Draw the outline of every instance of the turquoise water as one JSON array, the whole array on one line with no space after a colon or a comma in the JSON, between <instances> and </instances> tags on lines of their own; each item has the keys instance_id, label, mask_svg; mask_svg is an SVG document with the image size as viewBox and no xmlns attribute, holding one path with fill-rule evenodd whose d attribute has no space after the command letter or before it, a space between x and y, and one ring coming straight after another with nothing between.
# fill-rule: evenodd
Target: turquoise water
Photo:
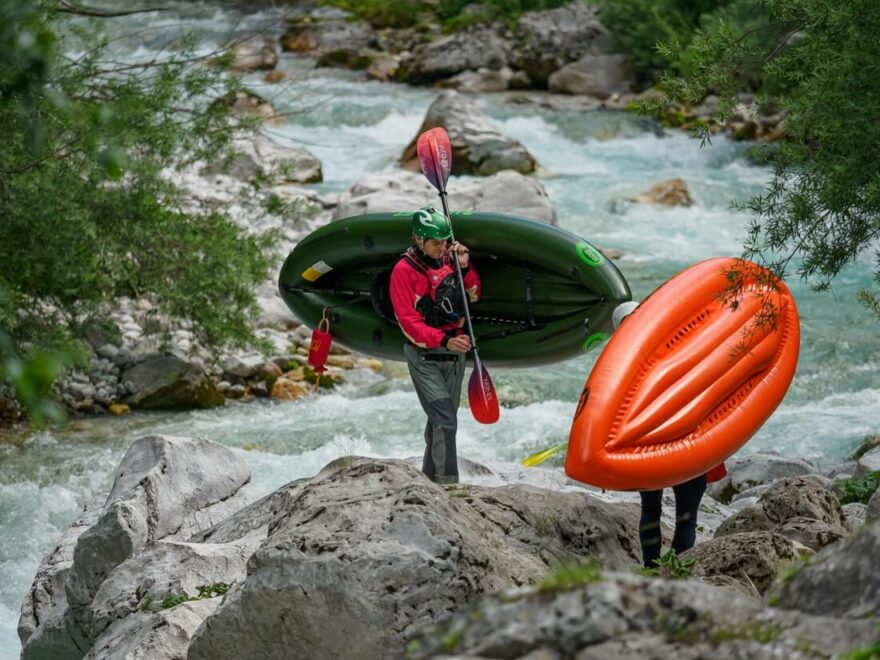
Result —
<instances>
[{"instance_id":1,"label":"turquoise water","mask_svg":"<svg viewBox=\"0 0 880 660\"><path fill-rule=\"evenodd\" d=\"M65 428L0 441L0 660L18 657L17 620L21 601L43 554L53 549L66 526L93 495L107 493L113 469L134 437L150 433L208 437L234 448L254 471L249 494L255 498L295 478L310 476L331 460L347 454L406 458L421 453L423 417L403 366L390 363L384 372L353 371L348 383L332 393L298 402L231 403L219 410L184 413L144 413L122 418L74 421ZM506 95L484 95L477 98L506 134L518 138L543 165L542 181L557 209L560 225L601 246L624 251L618 263L638 300L687 265L714 256L738 254L748 218L730 207L760 190L768 173L740 158L745 147L718 137L707 149L682 134L659 136L636 117L608 112L562 112L509 103ZM796 281L791 283L802 317L802 346L798 371L785 401L743 451L772 450L813 460L826 467L843 459L865 435L880 430L880 363L877 325L855 301L855 292L870 282L867 256L837 279L832 293L817 295ZM284 110L299 110L288 126L272 129L273 138L306 144L324 163L323 191L343 191L365 173L394 169L398 155L416 133L435 91L364 81L355 73L310 69L310 61L285 56L280 67L293 74L292 84L265 86L256 75L251 83ZM459 454L495 468L498 481L525 480L550 487L565 486L558 467L525 471L516 462L531 451L565 440L577 397L597 355L593 353L557 365L529 370L490 369L504 407L499 424L481 427L462 410ZM672 176L686 179L696 204L689 208L665 208L628 203L622 200ZM202 5L195 23L219 35L236 20L231 14ZM157 27L170 19L131 17L133 28ZM273 16L250 18L246 28ZM143 43L144 53L155 43Z\"/></svg>"}]
</instances>

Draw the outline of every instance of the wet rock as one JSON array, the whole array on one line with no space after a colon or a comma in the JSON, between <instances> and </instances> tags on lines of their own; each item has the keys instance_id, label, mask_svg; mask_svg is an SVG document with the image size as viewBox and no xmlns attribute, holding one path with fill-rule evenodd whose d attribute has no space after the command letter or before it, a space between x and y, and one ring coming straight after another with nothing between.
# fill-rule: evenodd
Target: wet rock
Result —
<instances>
[{"instance_id":1,"label":"wet rock","mask_svg":"<svg viewBox=\"0 0 880 660\"><path fill-rule=\"evenodd\" d=\"M307 17L293 23L281 39L282 50L319 55L333 51L349 51L354 52L375 45L375 34L373 28L367 22L333 18L324 20Z\"/></svg>"},{"instance_id":2,"label":"wet rock","mask_svg":"<svg viewBox=\"0 0 880 660\"><path fill-rule=\"evenodd\" d=\"M277 41L273 38L259 37L253 37L233 44L230 49L232 60L230 67L235 70L243 71L272 70L278 65Z\"/></svg>"},{"instance_id":3,"label":"wet rock","mask_svg":"<svg viewBox=\"0 0 880 660\"><path fill-rule=\"evenodd\" d=\"M510 46L505 40L500 37L495 27L475 26L417 47L410 56L402 61L395 77L399 80L417 84L429 83L470 70L485 69L497 71L508 63Z\"/></svg>"},{"instance_id":4,"label":"wet rock","mask_svg":"<svg viewBox=\"0 0 880 660\"><path fill-rule=\"evenodd\" d=\"M509 68L505 67L499 70L493 70L482 68L475 71L465 71L447 79L439 81L435 86L443 88L454 89L462 93L479 93L504 91L508 89L514 74Z\"/></svg>"},{"instance_id":5,"label":"wet rock","mask_svg":"<svg viewBox=\"0 0 880 660\"><path fill-rule=\"evenodd\" d=\"M527 174L537 169L537 163L533 156L518 142L501 134L492 122L482 112L474 101L454 91L445 91L429 107L425 120L416 135L435 127L444 127L449 135L452 151L452 174L469 174L485 176L507 169ZM414 171L421 171L416 151L415 137L401 157L401 163L404 168Z\"/></svg>"},{"instance_id":6,"label":"wet rock","mask_svg":"<svg viewBox=\"0 0 880 660\"><path fill-rule=\"evenodd\" d=\"M367 67L366 74L369 79L377 80L385 82L393 80L395 77L400 65L400 57L386 53L380 53L375 56Z\"/></svg>"},{"instance_id":7,"label":"wet rock","mask_svg":"<svg viewBox=\"0 0 880 660\"><path fill-rule=\"evenodd\" d=\"M634 81L628 58L622 54L588 54L552 73L548 80L548 86L551 92L590 96L605 100L615 94L627 93Z\"/></svg>"},{"instance_id":8,"label":"wet rock","mask_svg":"<svg viewBox=\"0 0 880 660\"><path fill-rule=\"evenodd\" d=\"M450 208L456 211L473 210L515 214L556 225L556 213L544 188L539 181L521 175L512 171L503 171L489 177L474 181L451 181L448 186ZM436 192L422 176L407 172L373 174L360 180L346 193L341 196L333 215L334 220L368 213L379 212L414 211L423 206L431 206L438 203Z\"/></svg>"},{"instance_id":9,"label":"wet rock","mask_svg":"<svg viewBox=\"0 0 880 660\"><path fill-rule=\"evenodd\" d=\"M598 19L598 7L578 2L573 2L565 6L545 11L529 12L522 15L517 25L514 51L511 59L514 65L525 72L535 85L544 87L552 73L587 54L598 54L612 51L613 43L607 31Z\"/></svg>"},{"instance_id":10,"label":"wet rock","mask_svg":"<svg viewBox=\"0 0 880 660\"><path fill-rule=\"evenodd\" d=\"M682 179L672 179L658 183L646 192L631 198L634 201L642 203L666 205L667 206L683 206L687 207L692 205L693 201L688 190L687 183Z\"/></svg>"},{"instance_id":11,"label":"wet rock","mask_svg":"<svg viewBox=\"0 0 880 660\"><path fill-rule=\"evenodd\" d=\"M287 75L284 71L274 70L268 72L264 75L263 80L268 83L274 84L282 82L287 79Z\"/></svg>"},{"instance_id":12,"label":"wet rock","mask_svg":"<svg viewBox=\"0 0 880 660\"><path fill-rule=\"evenodd\" d=\"M231 117L252 117L263 120L268 125L283 125L287 123L286 117L278 112L270 102L253 92L244 90L236 92L231 92L213 102L215 106L224 108Z\"/></svg>"},{"instance_id":13,"label":"wet rock","mask_svg":"<svg viewBox=\"0 0 880 660\"><path fill-rule=\"evenodd\" d=\"M119 404L115 403L108 406L108 410L112 415L119 416L123 415L130 414L131 411L129 406L125 404Z\"/></svg>"},{"instance_id":14,"label":"wet rock","mask_svg":"<svg viewBox=\"0 0 880 660\"><path fill-rule=\"evenodd\" d=\"M162 355L153 355L139 364L124 371L120 379L131 393L124 403L130 406L145 409L169 409L208 408L222 405L224 398L203 368L196 363L186 362L177 357Z\"/></svg>"},{"instance_id":15,"label":"wet rock","mask_svg":"<svg viewBox=\"0 0 880 660\"><path fill-rule=\"evenodd\" d=\"M284 377L279 377L272 386L271 395L272 399L287 400L296 400L302 398L310 393L310 388L301 382Z\"/></svg>"}]
</instances>

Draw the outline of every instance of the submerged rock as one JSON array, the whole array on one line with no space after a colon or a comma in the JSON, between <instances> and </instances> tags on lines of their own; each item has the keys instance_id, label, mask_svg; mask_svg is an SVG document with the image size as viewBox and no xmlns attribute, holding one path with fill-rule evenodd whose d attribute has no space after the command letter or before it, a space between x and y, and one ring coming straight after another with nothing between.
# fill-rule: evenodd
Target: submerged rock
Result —
<instances>
[{"instance_id":1,"label":"submerged rock","mask_svg":"<svg viewBox=\"0 0 880 660\"><path fill-rule=\"evenodd\" d=\"M693 200L690 195L686 182L682 179L671 179L658 183L649 190L632 198L633 201L642 203L657 204L669 206L683 206L688 207L693 204Z\"/></svg>"}]
</instances>

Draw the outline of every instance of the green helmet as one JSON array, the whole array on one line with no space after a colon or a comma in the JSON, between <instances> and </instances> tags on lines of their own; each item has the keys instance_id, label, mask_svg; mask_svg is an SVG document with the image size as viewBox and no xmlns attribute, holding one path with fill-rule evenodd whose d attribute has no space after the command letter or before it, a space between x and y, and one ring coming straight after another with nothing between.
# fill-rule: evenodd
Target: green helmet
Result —
<instances>
[{"instance_id":1,"label":"green helmet","mask_svg":"<svg viewBox=\"0 0 880 660\"><path fill-rule=\"evenodd\" d=\"M424 207L415 212L412 217L412 231L414 235L424 239L430 239L443 240L451 238L452 234L451 226L447 218L441 213L432 207Z\"/></svg>"}]
</instances>

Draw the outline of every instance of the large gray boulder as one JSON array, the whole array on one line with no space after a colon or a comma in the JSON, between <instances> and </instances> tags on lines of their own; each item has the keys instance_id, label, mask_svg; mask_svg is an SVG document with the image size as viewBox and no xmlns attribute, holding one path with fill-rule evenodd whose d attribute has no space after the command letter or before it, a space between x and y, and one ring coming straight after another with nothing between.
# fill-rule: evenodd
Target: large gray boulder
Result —
<instances>
[{"instance_id":1,"label":"large gray boulder","mask_svg":"<svg viewBox=\"0 0 880 660\"><path fill-rule=\"evenodd\" d=\"M745 660L803 659L833 656L873 642L875 634L869 621L855 621L827 616L811 616L770 608L753 599L692 580L681 581L652 579L630 574L603 572L594 580L567 587L539 587L485 596L421 632L407 647L407 657L416 660L431 658L550 660L573 658L580 660L629 660L671 658L686 660Z\"/></svg>"},{"instance_id":2,"label":"large gray boulder","mask_svg":"<svg viewBox=\"0 0 880 660\"><path fill-rule=\"evenodd\" d=\"M452 90L440 94L428 109L425 119L416 136L403 152L400 160L403 167L413 171L421 171L416 149L417 137L427 130L437 127L443 127L449 135L452 151L452 173L487 176L508 168L524 174L532 173L538 166L534 157L517 141L503 135L478 106L477 102Z\"/></svg>"},{"instance_id":3,"label":"large gray boulder","mask_svg":"<svg viewBox=\"0 0 880 660\"><path fill-rule=\"evenodd\" d=\"M130 588L134 579L157 574L140 566L132 570L127 562L162 540L182 540L224 519L244 504L242 488L251 478L248 467L227 448L207 440L159 436L150 436L135 440L120 463L110 494L97 516L88 510L77 527L89 526L78 533L67 575L56 577L55 590L63 586L66 601L56 602L47 620L37 617L35 629L26 619L36 610L26 604L22 610L23 658L62 660L66 658L80 658L88 652L94 642L116 618L107 612L131 611L139 605L138 588ZM123 581L127 586L102 589L107 579L117 580L117 571L132 578ZM183 571L189 562L164 562Z\"/></svg>"},{"instance_id":4,"label":"large gray boulder","mask_svg":"<svg viewBox=\"0 0 880 660\"><path fill-rule=\"evenodd\" d=\"M851 618L872 618L876 621L880 614L880 521L876 520L855 531L850 537L824 549L803 566L800 571L777 583L767 596L780 607L799 610L805 612Z\"/></svg>"},{"instance_id":5,"label":"large gray boulder","mask_svg":"<svg viewBox=\"0 0 880 660\"><path fill-rule=\"evenodd\" d=\"M395 657L414 630L466 602L474 594L523 585L546 571L549 564L587 555L600 557L604 564L620 568L636 566L638 506L628 503L606 504L585 493L556 493L526 486L487 488L463 485L448 490L431 482L406 462L347 458L334 462L308 483L295 485L277 502L268 537L248 563L248 576L196 633L189 650L188 660L252 657L279 658ZM230 525L227 534L239 535L248 525Z\"/></svg>"},{"instance_id":6,"label":"large gray boulder","mask_svg":"<svg viewBox=\"0 0 880 660\"><path fill-rule=\"evenodd\" d=\"M256 36L229 45L229 50L232 57L231 68L240 71L273 70L278 64L277 40L273 37L262 37Z\"/></svg>"},{"instance_id":7,"label":"large gray boulder","mask_svg":"<svg viewBox=\"0 0 880 660\"><path fill-rule=\"evenodd\" d=\"M782 567L814 554L808 548L775 532L758 531L726 535L698 545L681 554L682 559L694 559L693 574L698 577L724 575L751 587L759 593L763 593L771 584L776 575Z\"/></svg>"},{"instance_id":8,"label":"large gray boulder","mask_svg":"<svg viewBox=\"0 0 880 660\"><path fill-rule=\"evenodd\" d=\"M189 362L175 356L169 355L154 354L138 364L124 371L120 379L130 393L124 402L133 407L148 409L170 409L209 408L224 404L225 400L201 365L195 362Z\"/></svg>"},{"instance_id":9,"label":"large gray boulder","mask_svg":"<svg viewBox=\"0 0 880 660\"><path fill-rule=\"evenodd\" d=\"M472 210L513 214L557 225L556 212L541 182L507 170L482 179L470 181L451 180L449 184L449 206L454 211ZM352 188L341 196L333 214L334 220L374 212L414 211L422 206L433 206L439 203L436 190L422 176L408 172L397 172L370 175L356 182Z\"/></svg>"},{"instance_id":10,"label":"large gray boulder","mask_svg":"<svg viewBox=\"0 0 880 660\"><path fill-rule=\"evenodd\" d=\"M63 534L58 546L43 558L31 587L23 600L18 626L18 633L21 643L25 645L40 625L54 628L63 627L63 617L67 608L67 599L64 586L73 563L74 549L79 536L96 523L102 511L105 497L98 497L89 502L79 516ZM71 651L77 650L71 646Z\"/></svg>"},{"instance_id":11,"label":"large gray boulder","mask_svg":"<svg viewBox=\"0 0 880 660\"><path fill-rule=\"evenodd\" d=\"M263 135L259 135L252 140L238 140L234 146L232 155L225 160L210 163L201 170L202 174L215 174L222 173L245 182L252 182L260 178L267 178L279 184L292 183L317 183L323 180L322 165L319 159L306 149L298 146L281 145Z\"/></svg>"},{"instance_id":12,"label":"large gray boulder","mask_svg":"<svg viewBox=\"0 0 880 660\"><path fill-rule=\"evenodd\" d=\"M599 54L613 51L613 44L608 32L598 19L598 6L576 1L565 6L545 11L523 13L518 23L512 63L527 73L532 82L540 86L546 86L548 79L552 73L587 54Z\"/></svg>"},{"instance_id":13,"label":"large gray boulder","mask_svg":"<svg viewBox=\"0 0 880 660\"><path fill-rule=\"evenodd\" d=\"M450 77L462 72L480 69L499 70L507 64L510 56L510 44L500 37L496 27L488 26L475 26L417 47L408 58L402 62L396 76L398 80L419 84L434 82L442 78Z\"/></svg>"},{"instance_id":14,"label":"large gray boulder","mask_svg":"<svg viewBox=\"0 0 880 660\"><path fill-rule=\"evenodd\" d=\"M624 94L629 92L634 79L627 56L622 54L586 54L576 61L568 64L549 76L548 85L551 92L591 96L601 99L605 99L615 94Z\"/></svg>"},{"instance_id":15,"label":"large gray boulder","mask_svg":"<svg viewBox=\"0 0 880 660\"><path fill-rule=\"evenodd\" d=\"M719 481L709 485L708 492L714 498L726 503L730 502L734 495L759 485L771 483L776 480L783 478L818 473L813 465L803 460L786 457L775 453L764 452L735 457L726 462L728 473L726 477Z\"/></svg>"},{"instance_id":16,"label":"large gray boulder","mask_svg":"<svg viewBox=\"0 0 880 660\"><path fill-rule=\"evenodd\" d=\"M847 535L849 524L837 497L821 480L820 475L809 475L805 477L794 477L781 479L768 486L755 505L744 508L723 522L716 531L715 536L719 537L746 532L773 531L815 550L819 549Z\"/></svg>"},{"instance_id":17,"label":"large gray boulder","mask_svg":"<svg viewBox=\"0 0 880 660\"><path fill-rule=\"evenodd\" d=\"M870 473L880 471L880 447L875 447L868 450L857 459L858 466L857 473L861 475Z\"/></svg>"},{"instance_id":18,"label":"large gray boulder","mask_svg":"<svg viewBox=\"0 0 880 660\"><path fill-rule=\"evenodd\" d=\"M281 46L283 50L298 53L320 55L336 52L355 52L376 45L376 35L369 23L362 21L351 21L343 17L316 18L312 15L298 20L292 20L287 31L281 38Z\"/></svg>"}]
</instances>

